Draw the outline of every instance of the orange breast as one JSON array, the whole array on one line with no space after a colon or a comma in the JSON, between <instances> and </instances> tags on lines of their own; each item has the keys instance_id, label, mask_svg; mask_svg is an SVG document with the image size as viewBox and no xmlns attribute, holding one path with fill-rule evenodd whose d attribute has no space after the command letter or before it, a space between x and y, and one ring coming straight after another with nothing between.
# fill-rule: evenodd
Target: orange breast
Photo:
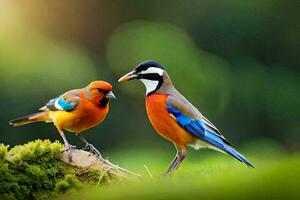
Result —
<instances>
[{"instance_id":1,"label":"orange breast","mask_svg":"<svg viewBox=\"0 0 300 200\"><path fill-rule=\"evenodd\" d=\"M178 125L174 116L170 115L166 107L167 95L163 94L153 94L146 97L146 110L150 121L152 125L159 134L163 137L174 143L176 146L182 149L185 149L188 144L192 144L195 140L195 137L188 133L188 132Z\"/></svg>"},{"instance_id":2,"label":"orange breast","mask_svg":"<svg viewBox=\"0 0 300 200\"><path fill-rule=\"evenodd\" d=\"M95 126L96 126L102 122L105 118L109 110L109 105L105 106L107 107L100 108L86 99L81 99L80 103L79 104L74 110L70 112L62 111L53 111L50 113L50 117L51 117L56 127L62 130L65 130L76 133L79 133Z\"/></svg>"}]
</instances>

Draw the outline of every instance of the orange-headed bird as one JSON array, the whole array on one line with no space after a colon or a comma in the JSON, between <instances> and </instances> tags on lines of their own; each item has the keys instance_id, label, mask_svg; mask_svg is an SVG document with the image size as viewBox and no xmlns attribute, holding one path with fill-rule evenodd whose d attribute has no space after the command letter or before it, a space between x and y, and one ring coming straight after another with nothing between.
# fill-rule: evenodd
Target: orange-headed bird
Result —
<instances>
[{"instance_id":1,"label":"orange-headed bird","mask_svg":"<svg viewBox=\"0 0 300 200\"><path fill-rule=\"evenodd\" d=\"M52 122L56 127L65 144L65 148L64 151L68 151L70 161L72 158L72 150L75 146L70 145L65 136L63 131L65 130L76 134L79 138L79 139L85 143L84 149L101 157L100 152L91 144L90 144L79 134L86 130L96 126L103 122L109 110L109 99L116 99L112 91L112 86L108 83L104 81L94 81L84 88L71 90L56 98L50 100L44 107L40 108L41 112L32 114L10 121L10 124L14 126L19 126L35 122Z\"/></svg>"},{"instance_id":2,"label":"orange-headed bird","mask_svg":"<svg viewBox=\"0 0 300 200\"><path fill-rule=\"evenodd\" d=\"M175 172L186 155L186 150L188 145L194 147L195 149L204 148L210 148L230 155L249 166L254 167L247 159L231 147L231 145L211 122L207 119L182 95L175 89L169 76L162 65L154 61L146 61L138 65L137 65L135 69L118 80L121 82L136 79L144 83L146 90L146 109L149 120L155 129L160 135L174 144L177 150L177 153L175 158L169 167L166 173Z\"/></svg>"}]
</instances>

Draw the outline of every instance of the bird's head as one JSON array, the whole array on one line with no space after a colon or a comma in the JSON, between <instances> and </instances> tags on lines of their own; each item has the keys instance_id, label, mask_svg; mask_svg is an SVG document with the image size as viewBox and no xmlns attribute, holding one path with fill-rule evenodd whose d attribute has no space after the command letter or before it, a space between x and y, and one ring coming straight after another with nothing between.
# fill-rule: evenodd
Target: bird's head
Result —
<instances>
[{"instance_id":1,"label":"bird's head","mask_svg":"<svg viewBox=\"0 0 300 200\"><path fill-rule=\"evenodd\" d=\"M106 106L110 99L114 99L116 98L112 91L112 87L108 82L102 81L93 81L87 86L89 94L90 97L93 102L97 104L101 107Z\"/></svg>"},{"instance_id":2,"label":"bird's head","mask_svg":"<svg viewBox=\"0 0 300 200\"><path fill-rule=\"evenodd\" d=\"M142 81L146 88L146 94L148 95L153 93L157 91L163 85L165 77L167 77L167 74L163 66L159 63L151 60L152 61L145 61L137 65L134 69L134 70L128 73L119 79L118 82L123 82L136 79Z\"/></svg>"}]
</instances>

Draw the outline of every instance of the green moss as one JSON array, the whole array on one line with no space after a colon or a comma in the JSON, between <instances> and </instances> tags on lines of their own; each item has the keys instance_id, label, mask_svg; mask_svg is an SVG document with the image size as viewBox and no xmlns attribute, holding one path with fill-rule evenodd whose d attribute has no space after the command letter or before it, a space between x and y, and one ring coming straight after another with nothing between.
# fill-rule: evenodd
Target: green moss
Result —
<instances>
[{"instance_id":1,"label":"green moss","mask_svg":"<svg viewBox=\"0 0 300 200\"><path fill-rule=\"evenodd\" d=\"M77 179L78 178L74 175L67 174L64 178L64 179L61 180L56 183L55 187L55 191L58 193L63 193L71 189L80 189L81 187L81 182Z\"/></svg>"},{"instance_id":2,"label":"green moss","mask_svg":"<svg viewBox=\"0 0 300 200\"><path fill-rule=\"evenodd\" d=\"M13 147L10 150L9 147L4 145L0 145L0 199L41 199L50 198L60 193L63 193L70 190L77 190L81 188L82 182L93 184L105 183L118 178L109 172L98 170L92 170L72 167L60 161L61 151L63 145L58 142L52 143L48 140L43 141L37 140L27 144Z\"/></svg>"}]
</instances>

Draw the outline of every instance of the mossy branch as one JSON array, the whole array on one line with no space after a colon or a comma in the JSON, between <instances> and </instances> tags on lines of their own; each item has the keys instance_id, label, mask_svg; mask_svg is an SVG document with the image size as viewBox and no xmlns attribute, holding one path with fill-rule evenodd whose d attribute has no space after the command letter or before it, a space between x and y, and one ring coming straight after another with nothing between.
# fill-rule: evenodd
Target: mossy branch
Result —
<instances>
[{"instance_id":1,"label":"mossy branch","mask_svg":"<svg viewBox=\"0 0 300 200\"><path fill-rule=\"evenodd\" d=\"M119 167L107 161L82 150L74 150L73 159L70 163L65 153L60 153L64 146L58 142L51 143L49 140L37 140L23 145L16 146L10 149L8 146L0 145L0 199L42 199L51 196L55 196L60 193L70 190L79 189L82 185L84 183L99 185L114 181L120 181L128 177L137 175Z\"/></svg>"}]
</instances>

